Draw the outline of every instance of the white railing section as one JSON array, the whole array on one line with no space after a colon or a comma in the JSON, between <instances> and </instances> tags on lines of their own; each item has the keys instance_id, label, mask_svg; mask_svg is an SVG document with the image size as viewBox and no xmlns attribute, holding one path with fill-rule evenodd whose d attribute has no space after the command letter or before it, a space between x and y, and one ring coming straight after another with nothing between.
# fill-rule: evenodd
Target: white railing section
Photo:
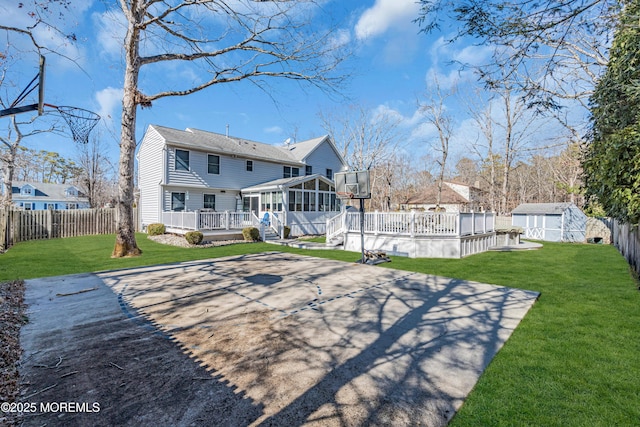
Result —
<instances>
[{"instance_id":1,"label":"white railing section","mask_svg":"<svg viewBox=\"0 0 640 427\"><path fill-rule=\"evenodd\" d=\"M172 211L163 211L161 217L161 222L168 228L178 228L183 229L196 230L196 212L190 212L180 211L176 212Z\"/></svg>"},{"instance_id":2,"label":"white railing section","mask_svg":"<svg viewBox=\"0 0 640 427\"><path fill-rule=\"evenodd\" d=\"M162 212L162 223L168 228L174 228L205 231L210 230L239 230L254 224L251 217L252 212L208 212L196 211L166 212Z\"/></svg>"},{"instance_id":3,"label":"white railing section","mask_svg":"<svg viewBox=\"0 0 640 427\"><path fill-rule=\"evenodd\" d=\"M464 236L488 233L494 231L494 213L443 213L421 212L370 212L364 214L364 232L376 235L383 234L418 236ZM327 222L327 240L344 231L353 232L360 232L361 226L360 212L353 212L347 214L343 229L339 228L337 217Z\"/></svg>"},{"instance_id":4,"label":"white railing section","mask_svg":"<svg viewBox=\"0 0 640 427\"><path fill-rule=\"evenodd\" d=\"M326 241L329 241L341 234L345 232L346 228L346 211L326 220Z\"/></svg>"},{"instance_id":5,"label":"white railing section","mask_svg":"<svg viewBox=\"0 0 640 427\"><path fill-rule=\"evenodd\" d=\"M280 213L276 212L271 212L270 215L270 227L277 233L280 238L284 238L284 225L282 221L278 215Z\"/></svg>"}]
</instances>

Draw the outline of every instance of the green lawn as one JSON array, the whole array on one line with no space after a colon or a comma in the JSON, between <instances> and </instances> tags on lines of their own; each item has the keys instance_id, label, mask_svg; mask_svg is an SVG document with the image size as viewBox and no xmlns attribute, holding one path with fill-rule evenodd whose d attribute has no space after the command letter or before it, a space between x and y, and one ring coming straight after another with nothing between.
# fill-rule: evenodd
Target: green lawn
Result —
<instances>
[{"instance_id":1,"label":"green lawn","mask_svg":"<svg viewBox=\"0 0 640 427\"><path fill-rule=\"evenodd\" d=\"M415 259L394 257L393 262L370 268L395 268L539 291L540 298L482 376L476 387L452 422L452 426L623 426L640 425L640 294L624 260L612 246L545 243L543 248L537 251L484 253L459 260ZM138 258L110 259L115 236L98 236L20 243L0 257L0 281L104 270L277 250L347 261L358 260L359 254L340 251L307 251L259 243L200 249L186 249L156 244L140 234L137 239L144 254Z\"/></svg>"}]
</instances>

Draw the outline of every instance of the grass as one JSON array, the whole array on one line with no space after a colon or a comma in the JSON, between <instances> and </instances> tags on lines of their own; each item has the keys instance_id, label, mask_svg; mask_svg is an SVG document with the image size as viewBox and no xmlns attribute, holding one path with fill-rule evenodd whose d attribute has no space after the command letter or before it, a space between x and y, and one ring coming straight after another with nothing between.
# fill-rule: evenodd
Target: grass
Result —
<instances>
[{"instance_id":1,"label":"grass","mask_svg":"<svg viewBox=\"0 0 640 427\"><path fill-rule=\"evenodd\" d=\"M541 293L540 298L486 370L450 425L457 426L541 426L585 426L638 425L640 414L640 294L624 260L612 246L545 243L541 250L521 252L489 252L458 260L393 258L393 262L371 268L393 268L471 280L537 291ZM202 249L185 249L158 244L139 234L138 241L144 255L136 258L110 259L115 236L95 236L20 243L0 257L0 281L105 270L278 250L346 261L356 261L358 254L336 250L310 251L257 243Z\"/></svg>"}]
</instances>

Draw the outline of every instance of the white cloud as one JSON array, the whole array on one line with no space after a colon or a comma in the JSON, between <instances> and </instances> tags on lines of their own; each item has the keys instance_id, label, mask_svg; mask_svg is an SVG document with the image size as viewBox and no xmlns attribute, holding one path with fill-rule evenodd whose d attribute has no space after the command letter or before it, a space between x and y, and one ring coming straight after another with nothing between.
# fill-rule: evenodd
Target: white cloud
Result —
<instances>
[{"instance_id":1,"label":"white cloud","mask_svg":"<svg viewBox=\"0 0 640 427\"><path fill-rule=\"evenodd\" d=\"M412 20L418 16L419 8L419 4L414 0L376 0L375 4L364 12L356 24L355 31L356 36L359 40L363 40L380 35L387 31L391 27L399 26L400 28L413 25Z\"/></svg>"},{"instance_id":2,"label":"white cloud","mask_svg":"<svg viewBox=\"0 0 640 427\"><path fill-rule=\"evenodd\" d=\"M126 20L122 14L114 13L110 11L102 13L94 13L92 17L96 30L96 36L98 44L101 48L101 52L111 58L120 58L123 47L123 44L126 32Z\"/></svg>"},{"instance_id":3,"label":"white cloud","mask_svg":"<svg viewBox=\"0 0 640 427\"><path fill-rule=\"evenodd\" d=\"M98 113L104 120L112 120L116 109L120 107L123 95L123 89L119 88L108 87L96 93L95 98L99 105Z\"/></svg>"},{"instance_id":4,"label":"white cloud","mask_svg":"<svg viewBox=\"0 0 640 427\"><path fill-rule=\"evenodd\" d=\"M281 134L283 133L283 129L279 126L272 126L264 129L264 132L270 134Z\"/></svg>"}]
</instances>

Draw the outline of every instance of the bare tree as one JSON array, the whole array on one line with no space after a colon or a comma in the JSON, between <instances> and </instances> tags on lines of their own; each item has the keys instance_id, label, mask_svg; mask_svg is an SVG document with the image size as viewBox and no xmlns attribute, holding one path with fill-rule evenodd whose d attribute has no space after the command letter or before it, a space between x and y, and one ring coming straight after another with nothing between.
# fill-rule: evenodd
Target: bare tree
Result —
<instances>
[{"instance_id":1,"label":"bare tree","mask_svg":"<svg viewBox=\"0 0 640 427\"><path fill-rule=\"evenodd\" d=\"M337 39L325 22L313 14L322 12L322 8L312 0L293 1L205 0L192 1L120 0L119 5L126 24L126 34L123 42L125 63L120 145L118 196L119 221L113 257L134 256L141 253L135 239L133 217L134 157L137 107L150 107L154 101L167 97L188 95L216 85L247 80L265 89L268 79L281 78L308 83L324 88L330 88L340 80L335 75L336 66L343 60ZM151 71L168 63L191 68L203 80L171 88L154 88L153 82L144 79L142 73Z\"/></svg>"},{"instance_id":2,"label":"bare tree","mask_svg":"<svg viewBox=\"0 0 640 427\"><path fill-rule=\"evenodd\" d=\"M82 172L77 179L78 186L86 196L92 208L100 207L112 202L116 196L113 179L115 173L115 169L108 157L106 150L100 135L94 135L88 144L78 144L78 153L76 159L77 164L81 167Z\"/></svg>"},{"instance_id":3,"label":"bare tree","mask_svg":"<svg viewBox=\"0 0 640 427\"><path fill-rule=\"evenodd\" d=\"M4 192L1 203L2 206L7 207L12 204L12 187L18 151L24 139L42 133L55 131L55 127L51 127L44 129L33 129L23 133L20 127L32 124L36 117L34 117L26 121L19 121L16 116L12 116L5 135L0 135L0 141L4 146L0 153L0 161L2 164L2 169Z\"/></svg>"},{"instance_id":4,"label":"bare tree","mask_svg":"<svg viewBox=\"0 0 640 427\"><path fill-rule=\"evenodd\" d=\"M449 145L454 129L454 122L452 117L447 111L445 103L446 99L455 93L455 89L451 89L448 93L443 93L437 78L434 79L433 93L430 96L428 101L424 103L419 103L419 108L423 115L425 123L434 127L437 132L437 143L432 144L432 147L438 154L436 161L439 167L436 183L437 187L436 204L436 209L439 209L441 202L442 187L443 185L449 151Z\"/></svg>"},{"instance_id":5,"label":"bare tree","mask_svg":"<svg viewBox=\"0 0 640 427\"><path fill-rule=\"evenodd\" d=\"M513 82L517 82L520 95L524 97L528 106L534 106L540 111L551 112L565 105L564 101L571 99L583 102L593 89L595 80L607 62L607 50L624 1L616 0L550 0L542 2L498 0L420 0L421 10L417 21L425 32L435 31L444 20L452 18L460 23L456 37L473 36L483 45L492 45L497 47L489 63L482 66L483 82L499 82L504 69L510 70L509 79Z\"/></svg>"},{"instance_id":6,"label":"bare tree","mask_svg":"<svg viewBox=\"0 0 640 427\"><path fill-rule=\"evenodd\" d=\"M482 175L485 181L488 194L488 201L491 210L495 212L498 207L498 201L497 161L500 158L494 154L494 148L495 144L494 139L495 133L494 129L493 104L493 97L490 97L485 106L481 106L476 103L470 102L467 104L471 117L479 130L481 135L470 147L476 154L482 163L482 169L489 172ZM476 91L476 98L481 98Z\"/></svg>"},{"instance_id":7,"label":"bare tree","mask_svg":"<svg viewBox=\"0 0 640 427\"><path fill-rule=\"evenodd\" d=\"M393 157L396 149L400 146L403 139L403 135L400 128L401 120L399 116L385 110L368 110L362 106L350 106L348 112L341 111L332 114L320 113L324 128L333 138L342 155L347 162L351 170L369 170L385 163Z\"/></svg>"}]
</instances>

